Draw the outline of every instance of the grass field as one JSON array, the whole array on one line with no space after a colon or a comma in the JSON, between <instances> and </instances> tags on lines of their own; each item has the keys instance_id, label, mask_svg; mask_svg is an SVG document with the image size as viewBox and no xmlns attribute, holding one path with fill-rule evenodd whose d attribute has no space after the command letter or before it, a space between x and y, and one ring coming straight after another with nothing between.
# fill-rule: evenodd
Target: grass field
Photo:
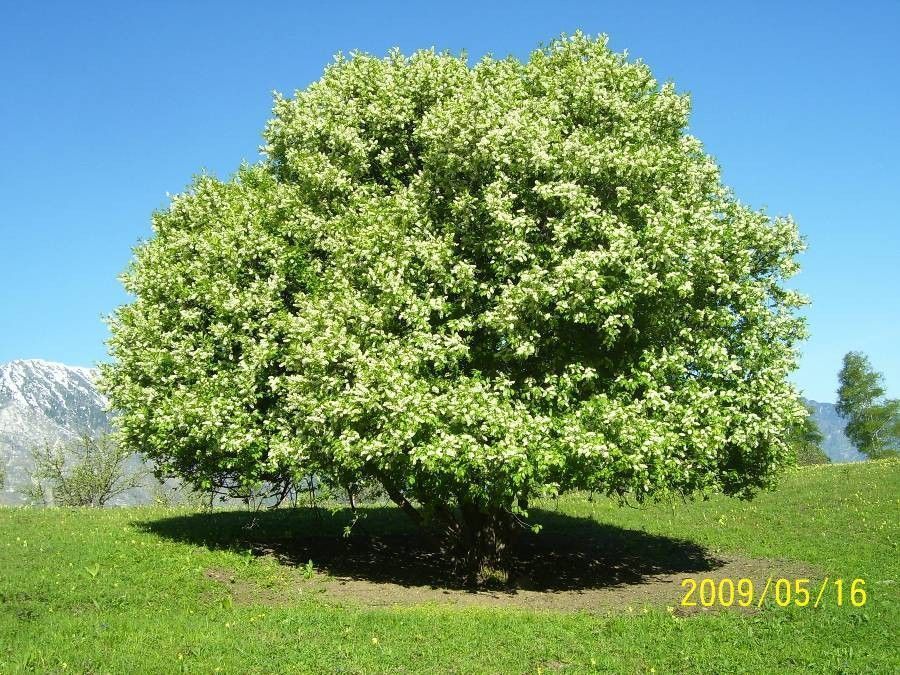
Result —
<instances>
[{"instance_id":1,"label":"grass field","mask_svg":"<svg viewBox=\"0 0 900 675\"><path fill-rule=\"evenodd\" d=\"M898 524L900 517L900 461L801 468L786 476L780 488L749 503L719 498L699 503L630 508L581 496L541 505L535 515L546 527L527 544L534 547L529 575L518 593L499 591L472 594L456 587L441 588L438 569L411 542L405 522L393 509L370 507L361 525L381 543L373 549L341 548L341 531L351 518L348 511L279 510L271 513L217 512L208 514L158 508L88 510L7 508L0 510L0 671L113 672L553 672L899 672ZM681 608L679 579L752 568L761 587L766 576L809 574L813 595L824 577L845 579L843 606L837 606L835 586L829 587L819 607L779 607L770 596L759 610ZM864 578L867 603L855 608L849 600L849 582ZM558 559L551 555L556 542L566 550Z\"/></svg>"}]
</instances>

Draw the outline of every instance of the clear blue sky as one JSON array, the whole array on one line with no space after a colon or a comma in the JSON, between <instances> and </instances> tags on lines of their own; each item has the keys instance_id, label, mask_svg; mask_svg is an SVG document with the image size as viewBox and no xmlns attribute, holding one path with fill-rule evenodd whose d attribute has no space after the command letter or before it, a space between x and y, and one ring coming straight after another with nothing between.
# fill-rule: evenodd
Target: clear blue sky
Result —
<instances>
[{"instance_id":1,"label":"clear blue sky","mask_svg":"<svg viewBox=\"0 0 900 675\"><path fill-rule=\"evenodd\" d=\"M458 2L438 3L110 2L0 3L0 361L37 357L85 366L105 359L106 329L100 318L126 299L117 279L137 241L149 235L149 216L202 169L227 177L243 159L256 161L273 89L289 93L314 81L335 52L359 49L379 54L396 45L408 52L421 47L525 57L533 47L563 32L609 33L612 47L648 62L659 80L671 80L694 97L691 129L723 166L725 180L743 201L774 214L793 214L810 243L795 285L814 299L808 314L812 335L795 378L808 397L834 401L835 377L843 353L852 348L867 352L897 396L900 382L900 2L735 3L615 2Z\"/></svg>"}]
</instances>

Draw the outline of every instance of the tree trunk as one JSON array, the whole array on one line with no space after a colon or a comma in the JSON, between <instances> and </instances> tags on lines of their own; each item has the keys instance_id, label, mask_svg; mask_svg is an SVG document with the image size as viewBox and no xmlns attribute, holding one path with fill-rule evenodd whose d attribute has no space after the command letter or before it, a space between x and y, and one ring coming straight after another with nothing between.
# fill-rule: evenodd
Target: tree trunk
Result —
<instances>
[{"instance_id":1,"label":"tree trunk","mask_svg":"<svg viewBox=\"0 0 900 675\"><path fill-rule=\"evenodd\" d=\"M480 508L470 503L463 503L460 508L462 519L461 533L457 541L457 563L469 582L473 584L481 584L492 581L506 580L512 571L510 555L521 528L519 522L510 511L501 507Z\"/></svg>"},{"instance_id":2,"label":"tree trunk","mask_svg":"<svg viewBox=\"0 0 900 675\"><path fill-rule=\"evenodd\" d=\"M456 507L451 507L447 503L423 504L421 509L414 506L401 490L383 479L382 484L391 500L419 526L429 538L453 563L469 584L476 585L507 578L512 571L510 553L521 530L521 521L507 508L496 506L481 507L467 500L460 500ZM523 498L519 503L521 508L527 508L527 500Z\"/></svg>"}]
</instances>

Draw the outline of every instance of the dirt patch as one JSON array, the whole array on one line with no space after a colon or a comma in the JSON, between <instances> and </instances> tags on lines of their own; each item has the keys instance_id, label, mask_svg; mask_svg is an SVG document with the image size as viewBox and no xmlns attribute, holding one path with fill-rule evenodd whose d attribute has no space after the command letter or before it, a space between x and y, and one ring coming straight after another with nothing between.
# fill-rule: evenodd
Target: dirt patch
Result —
<instances>
[{"instance_id":1,"label":"dirt patch","mask_svg":"<svg viewBox=\"0 0 900 675\"><path fill-rule=\"evenodd\" d=\"M736 586L740 579L751 578L756 593L761 592L769 576L791 578L803 577L817 578L809 568L794 562L734 557L726 557L715 570L698 573L670 573L645 576L638 581L574 590L531 590L523 588L485 590L470 590L421 586L405 586L388 582L377 583L353 578L335 578L316 582L325 590L325 597L341 600L349 600L373 606L409 605L431 603L471 606L517 607L538 610L606 612L640 612L644 607L669 608L677 615L689 615L723 610L719 605L711 608L702 607L695 592L693 599L698 605L684 608L679 604L687 591L681 582L690 577L700 583L704 578L712 579L717 587L722 579L729 578ZM737 611L753 611L754 607L742 608L735 601L730 609Z\"/></svg>"},{"instance_id":2,"label":"dirt patch","mask_svg":"<svg viewBox=\"0 0 900 675\"><path fill-rule=\"evenodd\" d=\"M215 567L204 570L204 576L225 586L228 590L232 601L239 605L258 604L270 606L292 604L302 592L302 587L295 584L273 588L266 587L249 580L237 578L232 571L226 568Z\"/></svg>"},{"instance_id":3,"label":"dirt patch","mask_svg":"<svg viewBox=\"0 0 900 675\"><path fill-rule=\"evenodd\" d=\"M471 589L459 580L438 553L426 548L419 537L403 535L387 537L314 537L290 541L246 542L257 555L274 556L281 564L294 567L290 591L259 588L250 582L234 579L227 570L207 570L208 577L229 585L236 603L284 604L301 595L312 594L327 600L375 606L412 605L431 603L465 606L519 607L536 610L611 612L640 612L646 607L668 608L679 616L721 610L722 606L703 608L695 591L696 607L683 607L680 603L686 592L684 579L712 579L717 589L722 579L731 579L736 587L740 579L750 579L757 594L763 589L769 576L776 578L819 577L815 570L796 562L714 554L694 543L614 528L589 537L539 535L523 540L514 559L514 573L507 584L493 588ZM299 571L311 560L317 572L310 579ZM753 611L739 607L737 593L731 610Z\"/></svg>"}]
</instances>

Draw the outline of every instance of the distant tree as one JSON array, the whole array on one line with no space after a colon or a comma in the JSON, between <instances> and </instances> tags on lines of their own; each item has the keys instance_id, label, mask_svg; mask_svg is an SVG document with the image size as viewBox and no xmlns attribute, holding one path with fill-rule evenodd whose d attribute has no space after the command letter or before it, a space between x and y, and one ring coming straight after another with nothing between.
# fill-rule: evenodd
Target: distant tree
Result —
<instances>
[{"instance_id":1,"label":"distant tree","mask_svg":"<svg viewBox=\"0 0 900 675\"><path fill-rule=\"evenodd\" d=\"M47 444L32 451L34 466L32 482L26 494L32 502L63 506L103 506L112 499L141 484L146 472L142 470L129 471L125 463L132 453L117 445L111 436L105 434L94 437L86 435L69 445Z\"/></svg>"},{"instance_id":2,"label":"distant tree","mask_svg":"<svg viewBox=\"0 0 900 675\"><path fill-rule=\"evenodd\" d=\"M874 370L867 356L861 352L851 351L845 355L839 375L839 382L837 411L848 419L846 433L861 452L872 459L897 454L900 449L900 399L887 399L882 374Z\"/></svg>"},{"instance_id":3,"label":"distant tree","mask_svg":"<svg viewBox=\"0 0 900 675\"><path fill-rule=\"evenodd\" d=\"M0 464L0 490L1 490L5 487L6 477L6 470L4 466Z\"/></svg>"},{"instance_id":4,"label":"distant tree","mask_svg":"<svg viewBox=\"0 0 900 675\"><path fill-rule=\"evenodd\" d=\"M807 465L829 463L831 460L821 447L824 438L818 425L812 415L813 411L811 407L807 406L808 414L802 421L794 425L789 436L789 442L795 453L798 465Z\"/></svg>"},{"instance_id":5,"label":"distant tree","mask_svg":"<svg viewBox=\"0 0 900 675\"><path fill-rule=\"evenodd\" d=\"M791 454L784 434L804 413L789 377L805 328L796 310L805 300L783 284L795 271L803 244L793 220L751 210L722 184L718 165L687 131L690 98L655 80L647 66L610 51L606 40L576 34L536 50L527 62L487 57L476 63L434 50L336 59L317 82L291 100L278 96L265 134L267 159L224 182L205 175L153 217L153 236L138 248L123 281L134 299L111 320L113 362L103 369L103 386L118 411L123 442L206 491L220 485L234 491L310 473L354 490L373 484L442 542L443 550L471 574L496 566L526 519L531 499L585 488L637 500L663 495L719 492L747 497L772 485Z\"/></svg>"}]
</instances>

